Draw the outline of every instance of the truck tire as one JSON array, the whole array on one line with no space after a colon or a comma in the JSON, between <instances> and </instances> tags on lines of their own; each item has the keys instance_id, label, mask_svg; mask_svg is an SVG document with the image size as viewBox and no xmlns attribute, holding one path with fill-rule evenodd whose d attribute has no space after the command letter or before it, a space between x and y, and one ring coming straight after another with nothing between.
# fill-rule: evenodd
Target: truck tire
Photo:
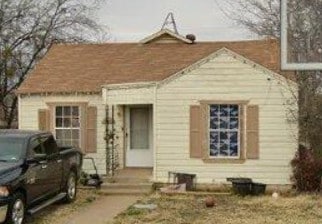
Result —
<instances>
[{"instance_id":1,"label":"truck tire","mask_svg":"<svg viewBox=\"0 0 322 224\"><path fill-rule=\"evenodd\" d=\"M77 180L76 173L73 171L71 171L68 176L65 187L64 192L66 195L64 199L62 200L66 203L70 203L72 202L76 199L77 189Z\"/></svg>"},{"instance_id":2,"label":"truck tire","mask_svg":"<svg viewBox=\"0 0 322 224\"><path fill-rule=\"evenodd\" d=\"M26 209L25 198L23 194L19 192L17 192L13 194L12 200L8 207L7 218L5 223L12 224L21 224L25 223Z\"/></svg>"}]
</instances>

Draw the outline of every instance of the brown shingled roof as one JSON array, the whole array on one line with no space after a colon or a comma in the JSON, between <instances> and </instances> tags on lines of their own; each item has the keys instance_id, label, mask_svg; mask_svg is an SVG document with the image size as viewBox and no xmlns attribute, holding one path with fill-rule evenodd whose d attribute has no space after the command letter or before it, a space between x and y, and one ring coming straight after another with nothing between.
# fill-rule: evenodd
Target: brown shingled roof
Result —
<instances>
[{"instance_id":1,"label":"brown shingled roof","mask_svg":"<svg viewBox=\"0 0 322 224\"><path fill-rule=\"evenodd\" d=\"M155 81L160 81L174 74L195 62L224 47L229 49L271 70L275 72L289 77L289 75L280 71L280 60L279 45L277 40L268 40L247 41L231 42L202 42L193 44L175 43L153 43L149 44L127 43L87 44L79 44L71 45L61 44L53 46L43 60L40 61L19 89L17 93L40 93L49 92L53 93L64 92L99 92L103 84L112 84Z\"/></svg>"}]
</instances>

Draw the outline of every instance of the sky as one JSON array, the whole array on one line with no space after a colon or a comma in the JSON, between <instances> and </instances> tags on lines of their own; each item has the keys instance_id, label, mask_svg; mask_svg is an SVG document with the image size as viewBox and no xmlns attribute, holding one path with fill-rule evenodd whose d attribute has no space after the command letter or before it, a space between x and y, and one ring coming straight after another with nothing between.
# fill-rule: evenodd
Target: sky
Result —
<instances>
[{"instance_id":1,"label":"sky","mask_svg":"<svg viewBox=\"0 0 322 224\"><path fill-rule=\"evenodd\" d=\"M124 42L133 42L138 41L160 30L166 17L169 12L173 12L176 22L178 30L181 35L192 33L196 35L198 41L212 41L231 40L254 39L256 37L233 23L221 10L216 3L216 0L108 0L100 9L97 15L100 21L106 28L111 36L109 41ZM219 3L225 0L217 0Z\"/></svg>"}]
</instances>

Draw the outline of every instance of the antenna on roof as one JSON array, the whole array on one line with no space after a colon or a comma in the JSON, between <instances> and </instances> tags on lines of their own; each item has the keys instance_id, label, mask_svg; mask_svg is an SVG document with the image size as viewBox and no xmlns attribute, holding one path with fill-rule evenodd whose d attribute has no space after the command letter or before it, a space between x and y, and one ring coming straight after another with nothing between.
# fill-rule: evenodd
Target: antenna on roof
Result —
<instances>
[{"instance_id":1,"label":"antenna on roof","mask_svg":"<svg viewBox=\"0 0 322 224\"><path fill-rule=\"evenodd\" d=\"M174 16L172 12L169 12L165 19L165 20L162 26L161 30L165 29L167 26L172 25L173 31L177 34L179 34L177 28L176 22L175 21Z\"/></svg>"}]
</instances>

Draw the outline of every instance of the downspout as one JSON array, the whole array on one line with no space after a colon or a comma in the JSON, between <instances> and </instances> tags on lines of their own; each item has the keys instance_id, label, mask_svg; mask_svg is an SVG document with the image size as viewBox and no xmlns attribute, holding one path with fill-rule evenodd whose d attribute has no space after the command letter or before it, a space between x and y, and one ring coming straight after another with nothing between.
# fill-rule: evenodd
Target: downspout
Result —
<instances>
[{"instance_id":1,"label":"downspout","mask_svg":"<svg viewBox=\"0 0 322 224\"><path fill-rule=\"evenodd\" d=\"M157 84L155 84L154 87L154 95L153 112L153 137L154 141L153 142L154 148L153 153L154 151L153 160L153 182L156 182L157 180L157 144L157 108Z\"/></svg>"}]
</instances>

